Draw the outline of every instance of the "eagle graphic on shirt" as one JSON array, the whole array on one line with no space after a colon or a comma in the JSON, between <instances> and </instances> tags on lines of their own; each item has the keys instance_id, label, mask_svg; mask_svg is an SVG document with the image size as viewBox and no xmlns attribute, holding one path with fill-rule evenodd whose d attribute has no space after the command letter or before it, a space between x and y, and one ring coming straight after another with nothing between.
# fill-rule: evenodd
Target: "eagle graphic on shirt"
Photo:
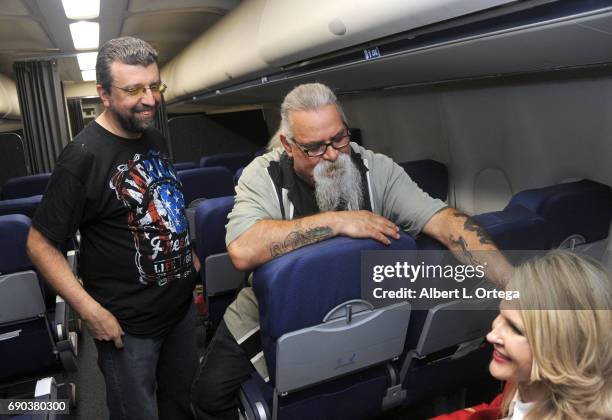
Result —
<instances>
[{"instance_id":1,"label":"eagle graphic on shirt","mask_svg":"<svg viewBox=\"0 0 612 420\"><path fill-rule=\"evenodd\" d=\"M134 238L135 250L135 263L138 269L141 283L162 286L171 281L187 277L191 271L191 257L187 219L185 213L185 202L178 176L166 156L156 151L150 151L145 154L136 154L126 163L118 166L110 181L110 186L115 192L117 197L128 210L128 226Z\"/></svg>"}]
</instances>

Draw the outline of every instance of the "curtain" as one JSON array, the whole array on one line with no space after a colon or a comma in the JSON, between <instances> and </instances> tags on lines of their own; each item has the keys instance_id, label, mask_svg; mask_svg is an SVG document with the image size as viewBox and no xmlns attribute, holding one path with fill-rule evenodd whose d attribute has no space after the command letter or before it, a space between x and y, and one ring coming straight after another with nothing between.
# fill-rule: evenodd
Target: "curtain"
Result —
<instances>
[{"instance_id":1,"label":"curtain","mask_svg":"<svg viewBox=\"0 0 612 420\"><path fill-rule=\"evenodd\" d=\"M24 141L28 170L30 174L52 171L57 157L69 140L68 129L63 93L56 60L42 60L38 61L15 61L14 66L20 107L22 112L22 117L24 136Z\"/></svg>"},{"instance_id":2,"label":"curtain","mask_svg":"<svg viewBox=\"0 0 612 420\"><path fill-rule=\"evenodd\" d=\"M82 107L82 102L81 98L68 98L67 101L70 126L73 139L84 127L84 123Z\"/></svg>"},{"instance_id":3,"label":"curtain","mask_svg":"<svg viewBox=\"0 0 612 420\"><path fill-rule=\"evenodd\" d=\"M156 113L156 117L154 126L160 131L166 140L168 151L171 159L173 160L174 158L172 143L170 139L170 132L168 122L168 118L166 109L165 100L162 94L160 103Z\"/></svg>"}]
</instances>

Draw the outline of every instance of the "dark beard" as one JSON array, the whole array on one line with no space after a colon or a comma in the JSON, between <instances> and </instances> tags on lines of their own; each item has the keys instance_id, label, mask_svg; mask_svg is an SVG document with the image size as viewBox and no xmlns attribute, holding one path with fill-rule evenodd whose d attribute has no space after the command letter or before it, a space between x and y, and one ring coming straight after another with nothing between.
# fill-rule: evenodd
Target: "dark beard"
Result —
<instances>
[{"instance_id":1,"label":"dark beard","mask_svg":"<svg viewBox=\"0 0 612 420\"><path fill-rule=\"evenodd\" d=\"M140 120L136 118L134 114L127 116L117 112L112 106L108 108L112 114L119 123L124 130L131 133L143 133L148 128L154 125L155 119L156 111L155 107L141 106L132 108L131 111L132 113L136 112L150 109L154 111L154 117L147 121Z\"/></svg>"}]
</instances>

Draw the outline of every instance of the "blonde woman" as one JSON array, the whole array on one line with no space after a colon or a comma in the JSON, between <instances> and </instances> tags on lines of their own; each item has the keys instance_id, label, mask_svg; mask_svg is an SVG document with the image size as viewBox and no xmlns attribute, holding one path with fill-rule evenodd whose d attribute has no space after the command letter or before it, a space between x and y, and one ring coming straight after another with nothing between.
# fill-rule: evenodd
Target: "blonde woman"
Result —
<instances>
[{"instance_id":1,"label":"blonde woman","mask_svg":"<svg viewBox=\"0 0 612 420\"><path fill-rule=\"evenodd\" d=\"M499 316L494 320L491 332L486 336L494 349L489 369L494 377L506 382L505 390L490 404L484 404L439 417L435 419L506 419L519 420L612 419L612 276L596 261L565 251L553 251L543 257L528 261L517 269L506 289L520 292L520 299L514 303L503 301Z\"/></svg>"}]
</instances>

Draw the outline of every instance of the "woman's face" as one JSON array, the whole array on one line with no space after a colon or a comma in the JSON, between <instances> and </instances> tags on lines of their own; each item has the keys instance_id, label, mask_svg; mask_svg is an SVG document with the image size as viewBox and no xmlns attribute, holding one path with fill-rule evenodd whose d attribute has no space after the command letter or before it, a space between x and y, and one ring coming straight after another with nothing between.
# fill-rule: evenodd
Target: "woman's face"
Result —
<instances>
[{"instance_id":1,"label":"woman's face","mask_svg":"<svg viewBox=\"0 0 612 420\"><path fill-rule=\"evenodd\" d=\"M528 382L530 379L532 364L532 353L530 345L525 334L525 330L522 318L518 310L506 309L502 307L499 314L493 322L491 331L487 335L487 339L494 347L493 357L489 367L490 373L499 380L508 381L518 384L522 382Z\"/></svg>"}]
</instances>

